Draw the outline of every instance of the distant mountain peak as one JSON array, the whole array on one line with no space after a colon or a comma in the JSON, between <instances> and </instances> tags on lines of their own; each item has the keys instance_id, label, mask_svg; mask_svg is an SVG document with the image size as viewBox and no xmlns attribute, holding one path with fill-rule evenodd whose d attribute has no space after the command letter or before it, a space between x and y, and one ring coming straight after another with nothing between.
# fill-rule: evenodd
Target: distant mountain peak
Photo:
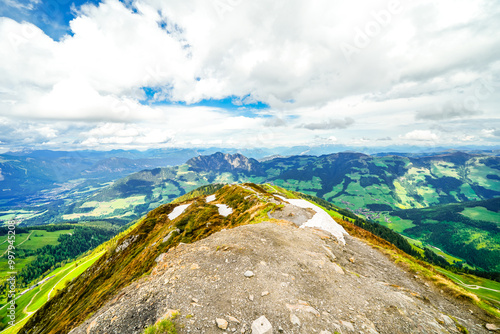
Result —
<instances>
[{"instance_id":1,"label":"distant mountain peak","mask_svg":"<svg viewBox=\"0 0 500 334\"><path fill-rule=\"evenodd\" d=\"M219 152L209 155L202 155L188 160L187 163L194 171L209 171L232 172L255 172L260 170L260 163L256 160L252 158L248 158L243 155L238 153L234 154L230 154Z\"/></svg>"},{"instance_id":2,"label":"distant mountain peak","mask_svg":"<svg viewBox=\"0 0 500 334\"><path fill-rule=\"evenodd\" d=\"M327 157L328 159L332 159L349 160L354 159L369 158L370 156L366 154L362 153L349 151L345 151L345 152L334 153L322 156L323 157Z\"/></svg>"}]
</instances>

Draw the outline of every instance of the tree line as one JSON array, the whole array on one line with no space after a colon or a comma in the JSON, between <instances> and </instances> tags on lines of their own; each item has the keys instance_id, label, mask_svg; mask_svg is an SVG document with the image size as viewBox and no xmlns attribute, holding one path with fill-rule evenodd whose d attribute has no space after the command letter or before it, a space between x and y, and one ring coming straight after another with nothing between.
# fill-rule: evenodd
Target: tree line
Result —
<instances>
[{"instance_id":1,"label":"tree line","mask_svg":"<svg viewBox=\"0 0 500 334\"><path fill-rule=\"evenodd\" d=\"M98 246L113 237L118 232L114 229L83 226L69 226L75 231L71 234L61 234L58 238L59 245L46 245L34 251L24 250L24 256L36 255L36 259L24 267L17 275L17 283L18 287L23 288L29 286L31 282L35 281L56 268L66 263L75 259L80 255ZM51 226L48 231L55 226ZM61 225L55 225L56 228Z\"/></svg>"}]
</instances>

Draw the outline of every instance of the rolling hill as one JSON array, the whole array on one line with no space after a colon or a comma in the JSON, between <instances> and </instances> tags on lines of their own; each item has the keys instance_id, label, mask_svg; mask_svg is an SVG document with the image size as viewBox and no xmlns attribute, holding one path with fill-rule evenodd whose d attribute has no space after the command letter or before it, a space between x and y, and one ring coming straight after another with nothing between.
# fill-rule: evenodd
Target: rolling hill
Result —
<instances>
[{"instance_id":1,"label":"rolling hill","mask_svg":"<svg viewBox=\"0 0 500 334\"><path fill-rule=\"evenodd\" d=\"M418 158L411 158L396 156L375 157L357 153L341 153L317 157L311 156L295 156L287 158L277 158L260 162L237 154L233 155L218 153L213 155L198 157L188 160L186 164L175 167L146 170L121 179L87 199L86 203L94 201L107 202L118 199L134 198L132 206L143 205L135 212L144 213L154 205L158 205L185 193L199 186L212 183L255 182L269 182L293 190L299 191L319 197L339 205L345 206L358 213L389 211L397 209L422 208L441 204L490 199L500 196L500 158L496 157L456 153ZM86 208L88 213L89 204L84 204L73 208Z\"/></svg>"}]
</instances>

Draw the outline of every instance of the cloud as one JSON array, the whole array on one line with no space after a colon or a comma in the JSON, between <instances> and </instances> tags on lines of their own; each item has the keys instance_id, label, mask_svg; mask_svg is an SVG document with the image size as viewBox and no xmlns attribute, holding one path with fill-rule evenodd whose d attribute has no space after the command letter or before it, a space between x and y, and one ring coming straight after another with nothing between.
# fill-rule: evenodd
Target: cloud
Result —
<instances>
[{"instance_id":1,"label":"cloud","mask_svg":"<svg viewBox=\"0 0 500 334\"><path fill-rule=\"evenodd\" d=\"M447 103L439 110L425 110L417 111L415 117L418 120L431 120L436 121L453 119L458 118L466 118L471 117L482 114L482 112L477 110L472 110L465 107L461 105L455 105L451 103Z\"/></svg>"},{"instance_id":2,"label":"cloud","mask_svg":"<svg viewBox=\"0 0 500 334\"><path fill-rule=\"evenodd\" d=\"M437 141L439 138L439 136L431 131L427 130L414 130L400 137L400 138L408 140L421 141Z\"/></svg>"},{"instance_id":3,"label":"cloud","mask_svg":"<svg viewBox=\"0 0 500 334\"><path fill-rule=\"evenodd\" d=\"M305 128L311 130L324 130L341 129L345 129L354 124L355 123L354 119L350 118L351 117L347 117L344 119L329 119L322 122L317 123L313 123L303 124L299 127Z\"/></svg>"},{"instance_id":4,"label":"cloud","mask_svg":"<svg viewBox=\"0 0 500 334\"><path fill-rule=\"evenodd\" d=\"M7 6L22 10L32 10L34 9L36 4L40 4L41 0L30 0L26 1L10 0L1 0L2 3Z\"/></svg>"},{"instance_id":5,"label":"cloud","mask_svg":"<svg viewBox=\"0 0 500 334\"><path fill-rule=\"evenodd\" d=\"M482 136L489 138L500 137L500 130L494 129L485 129L481 131Z\"/></svg>"},{"instance_id":6,"label":"cloud","mask_svg":"<svg viewBox=\"0 0 500 334\"><path fill-rule=\"evenodd\" d=\"M147 145L156 144L164 144L169 142L172 140L172 136L167 132L160 129L154 129L128 124L105 123L105 124L92 129L85 134L86 139L81 143L82 146L91 147L98 147L104 145L116 144L121 145L139 145L143 144Z\"/></svg>"},{"instance_id":7,"label":"cloud","mask_svg":"<svg viewBox=\"0 0 500 334\"><path fill-rule=\"evenodd\" d=\"M105 121L131 122L154 117L159 115L158 111L140 104L137 100L126 97L120 97L112 94L106 95L101 94L85 81L72 78L67 80L63 80L55 84L50 91L42 93L38 91L31 92L29 102L24 102L18 103L14 106L15 114L19 118L40 119L65 120L78 120L94 122Z\"/></svg>"},{"instance_id":8,"label":"cloud","mask_svg":"<svg viewBox=\"0 0 500 334\"><path fill-rule=\"evenodd\" d=\"M268 119L264 122L264 126L269 127L284 127L288 125L288 124L287 120L283 117L273 117L269 119Z\"/></svg>"},{"instance_id":9,"label":"cloud","mask_svg":"<svg viewBox=\"0 0 500 334\"><path fill-rule=\"evenodd\" d=\"M450 40L447 36L459 32L461 37L482 46L478 50L458 41L447 49L455 55L467 54L467 59L476 59L484 54L494 56L487 63L495 60L494 46L499 43L494 34L482 33L483 38L469 38L478 24L494 14L486 11L488 2L472 5L464 1L444 6L425 1L419 4L404 4L404 14L395 15L376 38L370 38L370 48L363 48L353 64L347 64L339 46L344 42L352 42L358 31L374 21L372 13L387 10L387 1L378 0L368 2L362 7L355 4L333 4L326 0L320 0L313 4L303 1L291 3L278 2L271 4L263 0L252 2L222 0L224 11L210 2L199 0L161 2L156 0L132 1L128 6L118 0L109 0L96 6L89 3L76 11L77 17L69 23L73 35L56 42L40 34L27 34L23 31L33 29L28 23L16 24L5 19L0 30L5 39L14 34L18 38L13 51L6 55L5 69L9 72L7 78L26 78L22 85L53 85L62 80L77 77L91 85L100 95L113 94L135 94L142 86L157 87L165 94L160 95L173 100L194 103L204 99L217 99L229 96L249 96L277 108L286 101L293 100L300 106L320 106L334 99L348 95L389 90L408 67L419 74L425 71L421 68L439 68L439 75L447 71L452 71L464 64L449 65L450 56L436 57L434 46ZM457 10L467 8L459 21L450 18L449 5ZM413 60L414 53L428 52L433 55L422 62ZM422 9L433 14L423 23L421 17ZM497 31L494 26L481 28L487 31ZM6 50L13 49L5 43ZM423 81L417 78L411 81ZM29 56L29 61L22 61Z\"/></svg>"},{"instance_id":10,"label":"cloud","mask_svg":"<svg viewBox=\"0 0 500 334\"><path fill-rule=\"evenodd\" d=\"M339 143L355 138L389 138L420 142L424 136L416 130L415 120L432 123L438 120L443 127L450 128L449 121L478 115L480 109L486 124L453 125L455 133L467 126L466 136L489 139L481 130L489 126L498 128L498 117L500 64L497 51L500 47L500 17L495 0L457 0L402 2L403 12L392 15L389 21L382 24L373 14L388 10L388 0L376 0L359 3L299 0L290 2L278 1L133 0L129 1L107 0L96 5L90 3L74 9L75 16L68 26L71 33L55 41L43 30L29 22L0 17L0 115L10 120L9 131L23 136L19 144L69 145L73 142L87 145L156 145L200 142L239 145L265 145L269 138L280 145L315 143L315 134L309 130L346 130L336 136ZM223 110L219 108L197 109L190 105L205 100L219 100L229 98L242 107L262 102L270 107L266 115L238 116L239 110ZM340 47L344 43L354 44L360 30L366 41L366 47L360 47L348 63ZM124 128L113 133L99 135L89 130L117 123ZM46 131L29 133L20 128L28 126L49 127ZM378 34L368 34L366 28L380 25ZM10 3L36 4L37 1L6 0ZM476 87L477 80L487 82L486 89ZM137 131L136 135L120 136L121 131ZM439 141L452 137L440 132ZM436 111L428 109L433 105L444 106ZM153 97L146 94L145 89L155 92ZM458 101L451 106L446 101Z\"/></svg>"},{"instance_id":11,"label":"cloud","mask_svg":"<svg viewBox=\"0 0 500 334\"><path fill-rule=\"evenodd\" d=\"M338 141L337 137L333 136L331 136L327 138L327 141L332 142L336 142Z\"/></svg>"},{"instance_id":12,"label":"cloud","mask_svg":"<svg viewBox=\"0 0 500 334\"><path fill-rule=\"evenodd\" d=\"M20 121L16 120L11 120L4 117L0 117L0 151L13 150L17 150L25 148L50 148L55 149L63 147L70 147L74 139L78 137L82 131L88 130L89 126L84 124L52 122L29 121L25 120Z\"/></svg>"}]
</instances>

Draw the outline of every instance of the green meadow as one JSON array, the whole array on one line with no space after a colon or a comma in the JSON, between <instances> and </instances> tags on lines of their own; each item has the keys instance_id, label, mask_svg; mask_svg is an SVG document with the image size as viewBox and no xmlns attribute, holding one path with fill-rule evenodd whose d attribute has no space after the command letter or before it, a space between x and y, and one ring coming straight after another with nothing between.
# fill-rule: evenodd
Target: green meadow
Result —
<instances>
[{"instance_id":1,"label":"green meadow","mask_svg":"<svg viewBox=\"0 0 500 334\"><path fill-rule=\"evenodd\" d=\"M0 333L5 334L13 334L17 332L33 313L45 304L49 299L54 297L58 290L62 289L67 283L80 275L101 257L105 252L101 251L97 253L96 252L69 263L62 267L58 268L47 275L46 277L54 276L44 283L21 296L16 301L16 325L12 327L7 328ZM0 323L3 327L8 324L8 319L4 316L7 308L3 307L0 310L1 319Z\"/></svg>"},{"instance_id":2,"label":"green meadow","mask_svg":"<svg viewBox=\"0 0 500 334\"><path fill-rule=\"evenodd\" d=\"M464 275L451 272L441 268L435 268L437 270L445 275L451 279L456 283L471 292L472 292L480 297L489 301L495 304L497 308L500 307L500 282L498 282L483 278L470 275Z\"/></svg>"},{"instance_id":3,"label":"green meadow","mask_svg":"<svg viewBox=\"0 0 500 334\"><path fill-rule=\"evenodd\" d=\"M463 215L469 218L474 220L478 220L494 222L500 224L500 212L497 212L491 211L486 208L481 206L476 206L478 207L466 208L460 213Z\"/></svg>"},{"instance_id":4,"label":"green meadow","mask_svg":"<svg viewBox=\"0 0 500 334\"><path fill-rule=\"evenodd\" d=\"M28 233L21 233L16 235L15 243L14 246L16 247L15 252L17 255L15 261L16 272L20 272L23 268L34 260L37 256L18 257L22 250L34 251L47 245L55 245L59 244L58 239L60 235L65 234L73 233L73 230L61 230L50 232L43 230L33 230ZM2 282L6 279L8 270L8 261L5 255L8 247L7 236L2 236L0 239L0 253L2 256L0 259L0 282Z\"/></svg>"}]
</instances>

